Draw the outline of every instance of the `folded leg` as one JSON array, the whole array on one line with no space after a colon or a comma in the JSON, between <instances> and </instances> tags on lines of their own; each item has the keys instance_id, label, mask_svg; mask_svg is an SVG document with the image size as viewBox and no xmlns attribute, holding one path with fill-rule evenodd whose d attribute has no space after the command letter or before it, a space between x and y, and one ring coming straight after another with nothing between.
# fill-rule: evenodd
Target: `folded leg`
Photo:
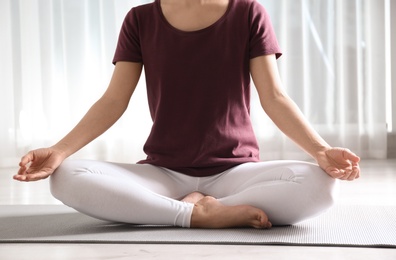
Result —
<instances>
[{"instance_id":1,"label":"folded leg","mask_svg":"<svg viewBox=\"0 0 396 260\"><path fill-rule=\"evenodd\" d=\"M269 220L274 225L290 225L307 219L322 213L333 205L336 180L330 177L322 170L317 165L309 163L296 161L273 161L271 162L248 163L237 166L219 175L201 179L200 186L200 191L206 194L216 197L219 201L225 205L250 205L263 210L267 215Z\"/></svg>"},{"instance_id":2,"label":"folded leg","mask_svg":"<svg viewBox=\"0 0 396 260\"><path fill-rule=\"evenodd\" d=\"M193 204L178 200L194 189L185 184L180 186L186 176L179 174L173 174L161 168L150 165L120 164L86 160L66 160L50 178L50 185L53 196L65 204L83 213L96 218L112 221L139 224L148 224L171 225L189 227L193 208Z\"/></svg>"}]
</instances>

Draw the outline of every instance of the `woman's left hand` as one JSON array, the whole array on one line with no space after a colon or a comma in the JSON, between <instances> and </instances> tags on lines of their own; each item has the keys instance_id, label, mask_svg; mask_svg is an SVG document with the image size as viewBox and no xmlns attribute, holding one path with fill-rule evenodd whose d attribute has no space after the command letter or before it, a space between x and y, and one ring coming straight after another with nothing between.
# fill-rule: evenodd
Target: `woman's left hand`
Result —
<instances>
[{"instance_id":1,"label":"woman's left hand","mask_svg":"<svg viewBox=\"0 0 396 260\"><path fill-rule=\"evenodd\" d=\"M346 180L351 181L356 179L360 177L360 171L359 164L360 158L355 154L348 149L344 148L340 148L330 148L320 153L316 158L319 165L327 174L336 179Z\"/></svg>"}]
</instances>

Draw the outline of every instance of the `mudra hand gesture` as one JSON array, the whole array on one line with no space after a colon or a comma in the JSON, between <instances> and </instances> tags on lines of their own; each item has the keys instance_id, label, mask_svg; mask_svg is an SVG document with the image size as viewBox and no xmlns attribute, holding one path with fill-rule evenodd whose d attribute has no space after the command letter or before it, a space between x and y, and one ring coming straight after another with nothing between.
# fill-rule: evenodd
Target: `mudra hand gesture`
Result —
<instances>
[{"instance_id":1,"label":"mudra hand gesture","mask_svg":"<svg viewBox=\"0 0 396 260\"><path fill-rule=\"evenodd\" d=\"M336 147L337 148L330 148L320 153L320 155L316 158L319 165L327 174L334 178L343 180L347 180L351 181L360 177L360 171L359 164L360 158L355 154L348 149Z\"/></svg>"}]
</instances>

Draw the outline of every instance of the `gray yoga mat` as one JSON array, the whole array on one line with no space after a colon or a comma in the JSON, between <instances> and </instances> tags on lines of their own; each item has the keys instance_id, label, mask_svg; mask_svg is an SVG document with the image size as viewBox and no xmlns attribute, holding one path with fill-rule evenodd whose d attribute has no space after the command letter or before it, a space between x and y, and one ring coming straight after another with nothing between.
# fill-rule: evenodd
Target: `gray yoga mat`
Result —
<instances>
[{"instance_id":1,"label":"gray yoga mat","mask_svg":"<svg viewBox=\"0 0 396 260\"><path fill-rule=\"evenodd\" d=\"M165 226L140 226L102 221L81 214L63 205L2 205L0 209L0 243L120 243L143 244L227 244L250 245L290 245L313 246L383 247L396 247L396 207L374 206L337 206L320 216L293 226L275 227L269 230L259 230L251 228L244 228L213 230L207 229L189 229Z\"/></svg>"}]
</instances>

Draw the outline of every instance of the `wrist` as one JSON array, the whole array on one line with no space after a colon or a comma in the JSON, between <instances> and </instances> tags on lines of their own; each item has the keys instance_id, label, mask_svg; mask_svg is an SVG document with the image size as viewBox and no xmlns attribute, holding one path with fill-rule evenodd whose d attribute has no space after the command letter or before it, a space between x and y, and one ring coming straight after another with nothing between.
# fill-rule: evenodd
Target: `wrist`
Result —
<instances>
[{"instance_id":1,"label":"wrist","mask_svg":"<svg viewBox=\"0 0 396 260\"><path fill-rule=\"evenodd\" d=\"M69 152L68 153L68 148L67 144L59 143L56 144L50 147L51 150L59 155L63 160L70 156L73 153Z\"/></svg>"},{"instance_id":2,"label":"wrist","mask_svg":"<svg viewBox=\"0 0 396 260\"><path fill-rule=\"evenodd\" d=\"M315 151L313 152L312 157L318 162L324 155L325 157L326 152L331 149L331 146L330 146L326 144L322 144L315 147Z\"/></svg>"}]
</instances>

